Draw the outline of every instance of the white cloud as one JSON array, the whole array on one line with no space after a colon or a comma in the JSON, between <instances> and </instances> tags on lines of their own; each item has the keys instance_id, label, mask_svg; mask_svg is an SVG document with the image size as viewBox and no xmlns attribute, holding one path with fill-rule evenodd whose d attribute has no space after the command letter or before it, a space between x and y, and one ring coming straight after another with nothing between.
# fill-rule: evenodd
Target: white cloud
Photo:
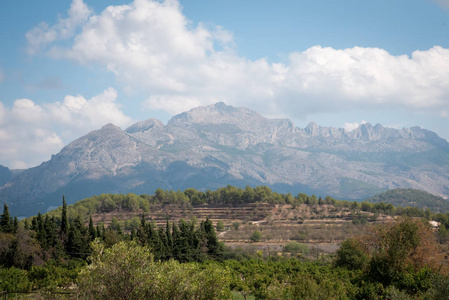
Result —
<instances>
[{"instance_id":1,"label":"white cloud","mask_svg":"<svg viewBox=\"0 0 449 300\"><path fill-rule=\"evenodd\" d=\"M123 113L116 102L117 92L110 87L101 94L89 99L79 96L66 96L62 102L48 103L39 105L28 99L17 99L11 107L5 107L0 101L0 149L0 164L6 165L12 168L21 168L34 166L50 158L50 154L56 154L67 143L92 130L97 129L109 122L119 126L128 126L133 121Z\"/></svg>"},{"instance_id":2,"label":"white cloud","mask_svg":"<svg viewBox=\"0 0 449 300\"><path fill-rule=\"evenodd\" d=\"M47 23L43 22L33 29L26 33L26 37L28 42L28 53L33 54L39 51L47 45L55 41L67 39L73 36L78 27L87 21L92 12L82 0L73 0L70 8L68 11L68 18L59 19L56 25L50 27Z\"/></svg>"},{"instance_id":3,"label":"white cloud","mask_svg":"<svg viewBox=\"0 0 449 300\"><path fill-rule=\"evenodd\" d=\"M238 56L233 50L232 34L221 27L207 28L203 24L193 25L183 14L177 1L137 0L128 5L110 6L99 14L88 17L90 12L81 1L74 1L73 6L82 7L75 13L69 13L68 21L62 20L50 28L38 27L38 34L45 43L64 37L59 28L73 28L63 24L83 24L80 33L75 36L72 45L67 48L62 48L55 44L49 51L52 55L69 58L84 64L99 64L113 72L120 83L128 90L143 90L148 96L144 106L165 110L171 113L177 113L198 105L207 104L220 100L235 105L243 105L254 108L268 115L287 115L293 118L319 112L396 108L427 111L434 115L449 117L449 50L436 46L426 51L414 51L410 57L406 55L395 56L382 49L357 47L346 49L335 49L327 47L315 46L304 51L291 53L287 64L269 63L264 59L251 60ZM30 47L35 49L34 44L30 41Z\"/></svg>"},{"instance_id":4,"label":"white cloud","mask_svg":"<svg viewBox=\"0 0 449 300\"><path fill-rule=\"evenodd\" d=\"M365 124L366 124L366 121L363 121L359 123L357 122L349 123L345 123L343 127L345 130L349 132L354 130L360 126L360 125Z\"/></svg>"}]
</instances>

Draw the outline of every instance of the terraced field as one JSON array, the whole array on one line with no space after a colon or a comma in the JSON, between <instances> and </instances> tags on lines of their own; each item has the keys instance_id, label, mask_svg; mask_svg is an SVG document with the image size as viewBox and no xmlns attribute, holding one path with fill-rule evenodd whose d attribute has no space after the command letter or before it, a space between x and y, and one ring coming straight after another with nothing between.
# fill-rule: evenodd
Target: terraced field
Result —
<instances>
[{"instance_id":1,"label":"terraced field","mask_svg":"<svg viewBox=\"0 0 449 300\"><path fill-rule=\"evenodd\" d=\"M310 205L302 204L295 207L288 205L256 203L233 206L205 205L196 206L162 205L152 205L149 213L145 214L146 221L154 222L160 226L164 226L168 217L171 222L177 222L182 218L189 220L195 218L200 221L209 218L215 224L222 222L225 230L218 232L218 238L228 246L235 249L239 248L251 251L263 250L266 254L282 251L283 246L293 240L307 245L316 252L331 253L337 249L340 242L355 235L362 234L367 228L367 224L386 222L393 220L391 216L363 212L345 207L335 207L331 205ZM140 218L142 212L133 212L116 211L106 214L93 214L94 223L101 222L108 226L114 217L123 222L126 220ZM261 238L259 242L255 243L250 242L250 237L256 229L261 232Z\"/></svg>"}]
</instances>

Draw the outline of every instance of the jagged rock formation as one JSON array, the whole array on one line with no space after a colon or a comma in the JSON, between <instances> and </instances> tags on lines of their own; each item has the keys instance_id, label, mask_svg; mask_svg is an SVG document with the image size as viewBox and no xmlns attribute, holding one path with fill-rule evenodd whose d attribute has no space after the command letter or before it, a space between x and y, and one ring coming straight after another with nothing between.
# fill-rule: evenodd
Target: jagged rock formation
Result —
<instances>
[{"instance_id":1,"label":"jagged rock formation","mask_svg":"<svg viewBox=\"0 0 449 300\"><path fill-rule=\"evenodd\" d=\"M321 127L312 122L304 129L297 128L289 119L268 119L246 108L237 108L218 103L214 105L196 108L173 117L166 125L154 119L136 123L123 131L119 127L109 124L72 142L50 160L36 167L22 172L0 189L0 200L10 202L11 210L26 214L36 212L36 205L44 212L49 205L60 205L62 194L72 203L85 197L103 193L153 193L156 188L171 189L184 189L190 187L201 189L212 189L229 184L240 186L265 184L281 192L303 192L349 199L362 199L388 189L399 188L416 188L447 197L449 193L449 143L432 132L416 127L398 130L376 125L364 124L351 132L341 129Z\"/></svg>"}]
</instances>

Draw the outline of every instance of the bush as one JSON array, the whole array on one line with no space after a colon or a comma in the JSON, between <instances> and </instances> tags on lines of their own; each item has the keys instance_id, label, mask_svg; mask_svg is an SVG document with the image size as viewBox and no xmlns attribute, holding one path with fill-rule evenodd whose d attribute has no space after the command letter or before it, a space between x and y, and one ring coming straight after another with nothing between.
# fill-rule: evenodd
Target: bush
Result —
<instances>
[{"instance_id":1,"label":"bush","mask_svg":"<svg viewBox=\"0 0 449 300\"><path fill-rule=\"evenodd\" d=\"M256 229L250 237L250 241L253 242L259 242L261 240L262 236L261 232L257 230Z\"/></svg>"},{"instance_id":2,"label":"bush","mask_svg":"<svg viewBox=\"0 0 449 300\"><path fill-rule=\"evenodd\" d=\"M28 279L27 275L27 271L18 269L13 267L6 269L0 269L0 291L12 292L23 291L31 291L31 284Z\"/></svg>"},{"instance_id":3,"label":"bush","mask_svg":"<svg viewBox=\"0 0 449 300\"><path fill-rule=\"evenodd\" d=\"M233 229L236 231L238 231L240 226L240 223L236 222L235 221L232 225Z\"/></svg>"},{"instance_id":4,"label":"bush","mask_svg":"<svg viewBox=\"0 0 449 300\"><path fill-rule=\"evenodd\" d=\"M342 242L340 247L336 254L336 260L335 262L336 266L343 267L352 270L363 270L367 266L369 259L367 254L363 248L362 243L356 239L349 239L343 242Z\"/></svg>"},{"instance_id":5,"label":"bush","mask_svg":"<svg viewBox=\"0 0 449 300\"><path fill-rule=\"evenodd\" d=\"M229 270L214 264L204 266L194 263L180 263L174 260L166 262L154 262L153 257L148 248L140 246L134 242L120 242L107 249L96 240L93 245L92 263L81 271L79 278L79 296L84 299L196 299L230 299L230 275Z\"/></svg>"},{"instance_id":6,"label":"bush","mask_svg":"<svg viewBox=\"0 0 449 300\"><path fill-rule=\"evenodd\" d=\"M308 245L296 242L297 241L292 241L285 245L283 250L284 252L288 252L292 254L303 253L301 254L307 255L310 253L310 249Z\"/></svg>"}]
</instances>

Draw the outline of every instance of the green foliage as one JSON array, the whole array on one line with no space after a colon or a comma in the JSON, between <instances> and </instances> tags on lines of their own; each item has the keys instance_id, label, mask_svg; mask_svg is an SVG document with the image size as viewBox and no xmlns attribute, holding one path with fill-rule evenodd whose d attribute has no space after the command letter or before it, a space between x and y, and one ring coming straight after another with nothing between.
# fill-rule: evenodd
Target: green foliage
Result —
<instances>
[{"instance_id":1,"label":"green foliage","mask_svg":"<svg viewBox=\"0 0 449 300\"><path fill-rule=\"evenodd\" d=\"M238 231L240 226L240 223L238 222L233 222L232 224L232 228L236 231Z\"/></svg>"},{"instance_id":2,"label":"green foliage","mask_svg":"<svg viewBox=\"0 0 449 300\"><path fill-rule=\"evenodd\" d=\"M343 267L352 270L364 270L368 264L369 258L364 248L363 250L363 244L359 240L355 239L349 239L341 243L340 247L336 254L336 258L335 265L341 267Z\"/></svg>"},{"instance_id":3,"label":"green foliage","mask_svg":"<svg viewBox=\"0 0 449 300\"><path fill-rule=\"evenodd\" d=\"M31 291L31 284L27 276L27 271L18 269L14 267L9 268L0 268L0 291L12 292L17 291Z\"/></svg>"},{"instance_id":4,"label":"green foliage","mask_svg":"<svg viewBox=\"0 0 449 300\"><path fill-rule=\"evenodd\" d=\"M262 233L259 230L255 230L251 235L250 237L250 241L254 243L260 241L262 237Z\"/></svg>"},{"instance_id":5,"label":"green foliage","mask_svg":"<svg viewBox=\"0 0 449 300\"><path fill-rule=\"evenodd\" d=\"M219 220L217 223L217 231L221 232L225 230L225 227L223 221Z\"/></svg>"},{"instance_id":6,"label":"green foliage","mask_svg":"<svg viewBox=\"0 0 449 300\"><path fill-rule=\"evenodd\" d=\"M283 251L288 252L292 254L295 254L300 253L304 255L308 255L310 252L310 248L308 245L304 244L294 241L287 243L284 247Z\"/></svg>"},{"instance_id":7,"label":"green foliage","mask_svg":"<svg viewBox=\"0 0 449 300\"><path fill-rule=\"evenodd\" d=\"M28 274L28 279L32 282L33 288L50 290L54 290L61 287L68 288L72 283L76 281L79 272L81 268L81 264L76 264L74 260L71 264L58 265L55 261L50 261L45 264L41 266L33 266L30 270Z\"/></svg>"},{"instance_id":8,"label":"green foliage","mask_svg":"<svg viewBox=\"0 0 449 300\"><path fill-rule=\"evenodd\" d=\"M215 264L211 264L204 267L193 263L181 264L173 260L163 263L154 261L151 253L148 248L140 246L134 242L121 242L106 250L97 240L93 245L93 254L91 258L92 263L81 271L78 282L79 286L79 294L82 298L99 299L229 299L230 295L229 284L230 278L229 271Z\"/></svg>"},{"instance_id":9,"label":"green foliage","mask_svg":"<svg viewBox=\"0 0 449 300\"><path fill-rule=\"evenodd\" d=\"M67 206L64 195L63 198L63 203L61 215L61 233L65 236L67 237L68 235L69 229L69 225L67 209Z\"/></svg>"},{"instance_id":10,"label":"green foliage","mask_svg":"<svg viewBox=\"0 0 449 300\"><path fill-rule=\"evenodd\" d=\"M14 233L14 231L18 228L15 228L13 219L10 215L9 212L9 208L5 202L4 204L4 208L3 213L4 214L0 215L0 232L9 233Z\"/></svg>"},{"instance_id":11,"label":"green foliage","mask_svg":"<svg viewBox=\"0 0 449 300\"><path fill-rule=\"evenodd\" d=\"M367 199L366 200L367 202L376 203L389 203L395 206L400 206L404 207L411 206L422 209L426 208L430 209L434 211L449 212L449 202L440 197L431 194L424 191L419 190L415 189L406 189L402 188L400 189L396 189L390 190Z\"/></svg>"}]
</instances>

